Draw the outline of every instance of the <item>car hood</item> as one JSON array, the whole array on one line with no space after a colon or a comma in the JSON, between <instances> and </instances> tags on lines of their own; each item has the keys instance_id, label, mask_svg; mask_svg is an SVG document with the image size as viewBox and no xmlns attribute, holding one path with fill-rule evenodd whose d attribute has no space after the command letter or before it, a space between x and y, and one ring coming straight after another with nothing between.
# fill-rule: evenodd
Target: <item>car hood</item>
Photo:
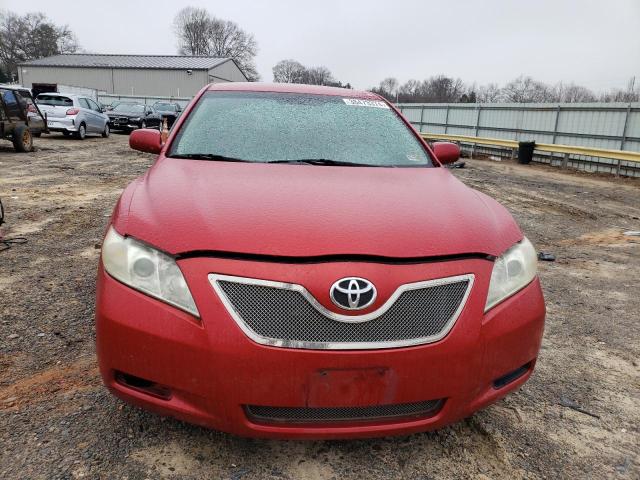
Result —
<instances>
[{"instance_id":1,"label":"car hood","mask_svg":"<svg viewBox=\"0 0 640 480\"><path fill-rule=\"evenodd\" d=\"M161 158L151 169L125 192L113 221L116 229L172 254L184 254L190 252L216 252L293 257L307 257L331 255L366 255L396 258L416 258L476 253L499 255L523 236L509 213L494 200L467 187L444 168L374 168L218 162Z\"/></svg>"}]
</instances>

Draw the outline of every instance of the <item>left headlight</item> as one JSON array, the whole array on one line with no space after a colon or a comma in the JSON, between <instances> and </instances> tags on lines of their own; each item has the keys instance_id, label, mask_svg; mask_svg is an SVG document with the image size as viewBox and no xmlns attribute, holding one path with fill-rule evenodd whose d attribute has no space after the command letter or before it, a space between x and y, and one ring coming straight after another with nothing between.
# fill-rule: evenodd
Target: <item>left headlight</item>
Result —
<instances>
[{"instance_id":1,"label":"left headlight","mask_svg":"<svg viewBox=\"0 0 640 480\"><path fill-rule=\"evenodd\" d=\"M520 290L531 282L535 278L537 271L537 257L535 249L529 240L525 237L523 240L511 247L495 261L491 277L487 300L485 308L485 312Z\"/></svg>"},{"instance_id":2,"label":"left headlight","mask_svg":"<svg viewBox=\"0 0 640 480\"><path fill-rule=\"evenodd\" d=\"M199 318L199 313L183 275L174 259L168 255L131 238L119 235L111 226L105 238L102 249L102 259L105 270L117 280L135 289L188 312Z\"/></svg>"}]
</instances>

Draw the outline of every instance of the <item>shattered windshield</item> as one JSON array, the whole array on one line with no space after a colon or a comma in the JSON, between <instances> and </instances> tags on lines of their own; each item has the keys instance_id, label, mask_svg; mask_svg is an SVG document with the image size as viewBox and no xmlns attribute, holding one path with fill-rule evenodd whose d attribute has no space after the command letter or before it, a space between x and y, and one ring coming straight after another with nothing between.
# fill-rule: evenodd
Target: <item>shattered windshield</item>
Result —
<instances>
[{"instance_id":1,"label":"shattered windshield","mask_svg":"<svg viewBox=\"0 0 640 480\"><path fill-rule=\"evenodd\" d=\"M401 166L405 167L432 166L431 159L421 143L395 112L384 101L324 95L263 92L208 92L199 102L182 127L172 145L169 156L218 159L224 158L254 162L317 161L366 166Z\"/></svg>"}]
</instances>

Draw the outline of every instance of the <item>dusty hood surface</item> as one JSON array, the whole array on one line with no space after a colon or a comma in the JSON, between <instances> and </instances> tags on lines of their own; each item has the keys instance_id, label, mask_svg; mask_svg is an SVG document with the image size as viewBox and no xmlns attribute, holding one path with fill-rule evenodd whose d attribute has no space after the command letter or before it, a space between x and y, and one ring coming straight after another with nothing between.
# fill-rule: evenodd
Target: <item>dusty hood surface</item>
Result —
<instances>
[{"instance_id":1,"label":"dusty hood surface","mask_svg":"<svg viewBox=\"0 0 640 480\"><path fill-rule=\"evenodd\" d=\"M445 168L375 168L231 163L161 158L147 174L125 191L114 226L121 232L138 238L172 254L201 251L304 257L327 255L372 255L397 258L406 258L478 253L498 255L523 236L508 212L493 200L465 186Z\"/></svg>"}]
</instances>

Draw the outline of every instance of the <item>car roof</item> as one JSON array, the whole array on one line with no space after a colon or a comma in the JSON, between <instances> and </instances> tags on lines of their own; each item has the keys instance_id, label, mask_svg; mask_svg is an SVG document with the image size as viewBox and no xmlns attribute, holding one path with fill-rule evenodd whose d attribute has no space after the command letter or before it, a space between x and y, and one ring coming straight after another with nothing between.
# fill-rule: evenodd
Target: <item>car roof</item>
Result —
<instances>
[{"instance_id":1,"label":"car roof","mask_svg":"<svg viewBox=\"0 0 640 480\"><path fill-rule=\"evenodd\" d=\"M309 94L339 96L349 98L357 98L377 100L382 98L376 94L371 92L334 87L285 83L235 82L230 82L226 83L209 84L208 91L236 91L259 92L269 92L288 93Z\"/></svg>"},{"instance_id":2,"label":"car roof","mask_svg":"<svg viewBox=\"0 0 640 480\"><path fill-rule=\"evenodd\" d=\"M21 86L5 84L0 84L0 88L16 91L31 92L28 88Z\"/></svg>"}]
</instances>

